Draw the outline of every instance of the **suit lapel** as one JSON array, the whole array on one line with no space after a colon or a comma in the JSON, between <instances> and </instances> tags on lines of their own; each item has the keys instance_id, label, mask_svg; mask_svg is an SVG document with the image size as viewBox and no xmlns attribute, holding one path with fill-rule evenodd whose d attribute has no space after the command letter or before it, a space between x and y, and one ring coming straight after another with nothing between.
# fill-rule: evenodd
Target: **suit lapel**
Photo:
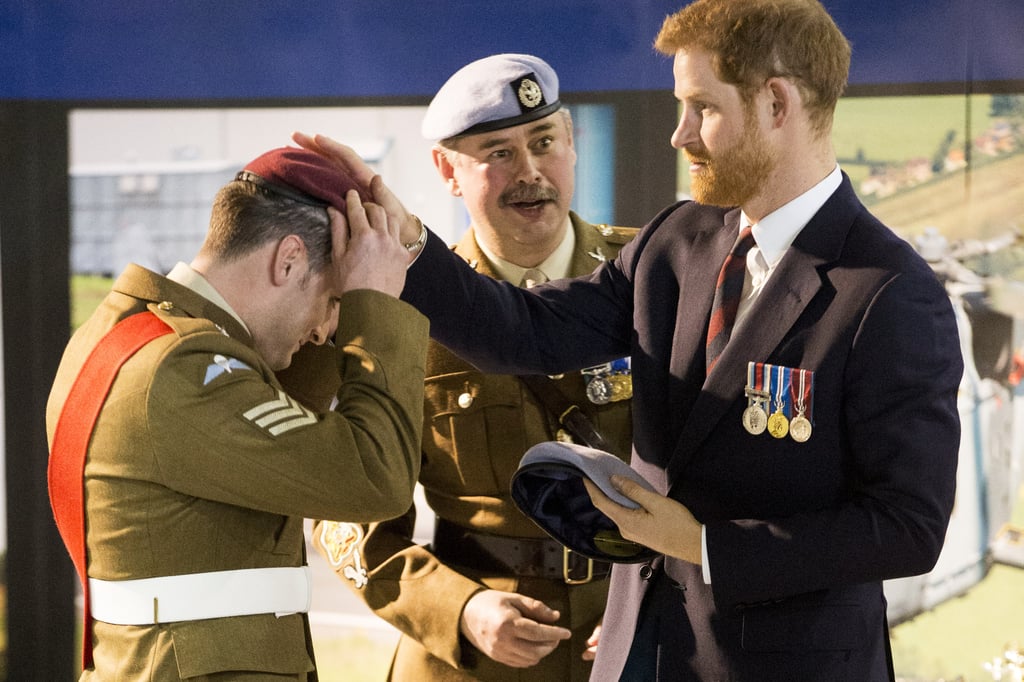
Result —
<instances>
[{"instance_id":1,"label":"suit lapel","mask_svg":"<svg viewBox=\"0 0 1024 682\"><path fill-rule=\"evenodd\" d=\"M736 400L742 397L746 379L746 368L749 361L767 362L823 284L826 266L838 258L854 215L843 208L851 191L847 179L799 234L778 265L750 310L733 332L731 339L710 375L706 378L701 391L686 419L675 452L669 461L668 482L670 487L690 459ZM704 310L705 321L710 309L710 302Z\"/></svg>"},{"instance_id":2,"label":"suit lapel","mask_svg":"<svg viewBox=\"0 0 1024 682\"><path fill-rule=\"evenodd\" d=\"M702 383L707 329L719 270L734 242L738 231L739 209L725 214L722 226L696 234L687 258L685 273L680 284L679 318L673 342L672 355L679 359L686 358L690 366L688 380Z\"/></svg>"}]
</instances>

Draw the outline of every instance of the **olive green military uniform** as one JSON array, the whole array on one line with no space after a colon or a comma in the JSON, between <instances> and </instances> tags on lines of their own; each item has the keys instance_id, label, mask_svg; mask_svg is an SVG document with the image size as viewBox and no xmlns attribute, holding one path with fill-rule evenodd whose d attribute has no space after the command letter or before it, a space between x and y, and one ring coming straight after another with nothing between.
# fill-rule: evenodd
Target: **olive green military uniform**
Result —
<instances>
[{"instance_id":1,"label":"olive green military uniform","mask_svg":"<svg viewBox=\"0 0 1024 682\"><path fill-rule=\"evenodd\" d=\"M510 481L525 451L536 443L559 438L560 424L516 376L483 374L433 341L428 353L422 471L420 478L427 500L441 521L432 547L417 546L412 540L416 508L399 518L367 527L329 522L314 527L314 541L341 577L376 613L403 632L390 672L391 680L525 680L563 682L588 679L591 665L581 659L587 641L603 612L607 593L607 565L597 565L597 577L586 583L587 560L570 555L570 578L584 584L568 585L562 570L563 550L515 507L510 496ZM535 667L519 670L499 664L475 649L459 633L459 617L470 596L485 588L517 592L540 600L561 613L560 625L573 630L572 642L563 642ZM565 396L580 407L625 460L631 449L631 412L629 399L596 406L585 397L585 376L575 371L553 381ZM572 276L588 274L604 259L611 259L638 230L590 225L571 214L576 241L571 267ZM454 249L481 273L496 276L477 244L471 228ZM540 548L548 554L545 566L508 567ZM518 553L514 561L507 556L509 549ZM442 557L437 541L448 547ZM544 577L526 577L530 573L542 573ZM472 538L461 537L464 529Z\"/></svg>"},{"instance_id":2,"label":"olive green military uniform","mask_svg":"<svg viewBox=\"0 0 1024 682\"><path fill-rule=\"evenodd\" d=\"M418 473L423 371L427 337L427 321L406 304L376 291L346 292L331 365L344 380L337 394L340 411L317 415L295 404L253 347L251 336L232 315L188 288L137 266L129 266L94 315L71 339L57 374L46 414L50 440L71 386L90 350L122 318L149 309L174 331L147 344L126 362L114 382L94 428L84 472L89 578L112 581L239 569L301 566L304 562L303 517L329 517L370 522L405 512ZM262 614L139 626L94 623L94 667L83 672L82 680L155 681L185 679L216 680L316 679L306 616Z\"/></svg>"}]
</instances>

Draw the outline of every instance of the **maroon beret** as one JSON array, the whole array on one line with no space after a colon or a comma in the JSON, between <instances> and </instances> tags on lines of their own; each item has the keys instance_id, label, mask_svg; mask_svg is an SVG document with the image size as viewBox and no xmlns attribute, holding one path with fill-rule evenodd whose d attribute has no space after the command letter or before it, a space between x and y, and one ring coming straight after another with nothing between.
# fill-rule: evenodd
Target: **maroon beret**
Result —
<instances>
[{"instance_id":1,"label":"maroon beret","mask_svg":"<svg viewBox=\"0 0 1024 682\"><path fill-rule=\"evenodd\" d=\"M234 179L254 183L270 191L294 200L318 206L330 205L340 210L345 210L344 196L350 188L358 190L362 199L367 200L366 194L350 175L316 152L296 147L281 147L265 153L253 160Z\"/></svg>"}]
</instances>

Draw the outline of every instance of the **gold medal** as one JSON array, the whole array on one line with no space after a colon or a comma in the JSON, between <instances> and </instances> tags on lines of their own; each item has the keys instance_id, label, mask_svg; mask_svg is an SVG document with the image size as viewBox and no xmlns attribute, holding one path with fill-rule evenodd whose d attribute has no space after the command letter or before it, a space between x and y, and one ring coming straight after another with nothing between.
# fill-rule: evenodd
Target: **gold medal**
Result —
<instances>
[{"instance_id":1,"label":"gold medal","mask_svg":"<svg viewBox=\"0 0 1024 682\"><path fill-rule=\"evenodd\" d=\"M632 383L631 374L614 374L606 378L611 386L611 394L610 401L615 402L628 399L632 397Z\"/></svg>"},{"instance_id":2,"label":"gold medal","mask_svg":"<svg viewBox=\"0 0 1024 682\"><path fill-rule=\"evenodd\" d=\"M744 411L742 417L742 422L745 429L752 435L759 435L764 432L767 426L767 415L759 402L755 402L747 407Z\"/></svg>"},{"instance_id":3,"label":"gold medal","mask_svg":"<svg viewBox=\"0 0 1024 682\"><path fill-rule=\"evenodd\" d=\"M787 434L789 430L789 422L784 412L786 405L786 400L788 393L785 389L784 372L785 368L778 365L775 386L775 391L774 404L775 410L768 418L767 429L772 436L776 438L784 438Z\"/></svg>"},{"instance_id":4,"label":"gold medal","mask_svg":"<svg viewBox=\"0 0 1024 682\"><path fill-rule=\"evenodd\" d=\"M767 420L767 430L774 438L784 438L787 434L789 430L789 422L785 415L780 410L773 413Z\"/></svg>"},{"instance_id":5,"label":"gold medal","mask_svg":"<svg viewBox=\"0 0 1024 682\"><path fill-rule=\"evenodd\" d=\"M794 440L800 443L806 442L810 438L812 430L811 423L803 416L798 414L792 421L789 426L790 434Z\"/></svg>"}]
</instances>

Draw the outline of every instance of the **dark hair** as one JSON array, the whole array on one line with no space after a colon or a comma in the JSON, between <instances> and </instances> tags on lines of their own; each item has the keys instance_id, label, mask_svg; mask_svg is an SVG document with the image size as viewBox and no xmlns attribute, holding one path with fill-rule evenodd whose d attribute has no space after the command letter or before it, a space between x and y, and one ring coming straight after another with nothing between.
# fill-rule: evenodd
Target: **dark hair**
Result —
<instances>
[{"instance_id":1,"label":"dark hair","mask_svg":"<svg viewBox=\"0 0 1024 682\"><path fill-rule=\"evenodd\" d=\"M269 242L276 242L291 234L297 235L306 246L311 273L319 273L330 263L332 250L330 221L326 208L300 202L270 191L253 183L235 180L222 187L214 199L208 232L202 249L223 261L237 259Z\"/></svg>"},{"instance_id":2,"label":"dark hair","mask_svg":"<svg viewBox=\"0 0 1024 682\"><path fill-rule=\"evenodd\" d=\"M699 48L711 53L718 78L737 87L746 101L771 77L791 78L800 91L812 123L818 131L829 129L837 100L845 89L848 77L851 50L848 42L825 9L817 0L699 0L666 18L654 44L660 53L671 56L682 49Z\"/></svg>"}]
</instances>

